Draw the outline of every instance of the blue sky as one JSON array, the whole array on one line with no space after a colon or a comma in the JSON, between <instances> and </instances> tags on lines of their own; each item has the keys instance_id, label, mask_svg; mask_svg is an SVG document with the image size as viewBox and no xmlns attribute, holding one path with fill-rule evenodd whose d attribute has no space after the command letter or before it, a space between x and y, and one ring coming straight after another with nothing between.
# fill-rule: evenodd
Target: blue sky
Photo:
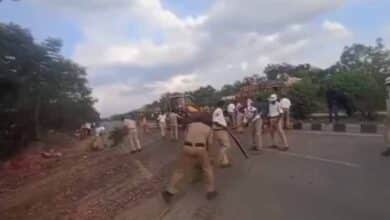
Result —
<instances>
[{"instance_id":1,"label":"blue sky","mask_svg":"<svg viewBox=\"0 0 390 220\"><path fill-rule=\"evenodd\" d=\"M386 43L390 43L390 17L388 13L390 0L318 0L314 1L300 0L220 0L216 1L206 0L78 0L23 0L16 2L5 0L0 4L0 22L13 22L30 29L38 42L49 37L62 38L64 46L61 53L88 68L90 85L94 90L94 95L100 100L96 106L104 116L137 108L157 98L164 92L192 90L201 85L210 84L218 88L224 84L254 73L261 74L266 64L279 62L300 63L307 62L320 67L329 66L337 60L344 46L355 42L374 43L376 37L383 37Z\"/></svg>"}]
</instances>

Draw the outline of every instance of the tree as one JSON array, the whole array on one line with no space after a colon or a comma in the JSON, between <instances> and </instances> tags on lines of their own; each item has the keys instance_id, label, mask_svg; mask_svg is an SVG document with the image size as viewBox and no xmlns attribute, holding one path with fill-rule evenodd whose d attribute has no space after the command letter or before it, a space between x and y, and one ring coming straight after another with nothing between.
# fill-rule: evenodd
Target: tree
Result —
<instances>
[{"instance_id":1,"label":"tree","mask_svg":"<svg viewBox=\"0 0 390 220\"><path fill-rule=\"evenodd\" d=\"M368 73L362 72L362 70L355 70L351 72L340 72L333 75L331 79L331 86L345 92L348 96L352 98L353 103L357 110L361 112L363 116L367 118L372 119L376 110L380 110L384 108L385 92L372 75Z\"/></svg>"},{"instance_id":2,"label":"tree","mask_svg":"<svg viewBox=\"0 0 390 220\"><path fill-rule=\"evenodd\" d=\"M211 106L215 105L218 99L216 92L217 92L215 88L209 85L208 86L202 87L194 91L188 93L193 97L194 104L195 103L200 106Z\"/></svg>"},{"instance_id":3,"label":"tree","mask_svg":"<svg viewBox=\"0 0 390 220\"><path fill-rule=\"evenodd\" d=\"M312 83L313 82L309 79L303 79L303 80L293 85L291 89L289 90L288 95L292 103L291 110L292 116L298 119L304 119L306 118L318 108L318 100L316 96L318 90L318 86Z\"/></svg>"},{"instance_id":4,"label":"tree","mask_svg":"<svg viewBox=\"0 0 390 220\"><path fill-rule=\"evenodd\" d=\"M354 44L350 46L345 47L343 52L337 65L339 67L339 71L345 71L356 70L364 72L368 74L377 74L390 75L390 50L386 49L382 39L378 38L375 46L369 46L361 44Z\"/></svg>"},{"instance_id":5,"label":"tree","mask_svg":"<svg viewBox=\"0 0 390 220\"><path fill-rule=\"evenodd\" d=\"M91 91L87 86L86 72L85 69L72 61L62 57L59 53L62 46L61 40L50 38L39 44L35 42L33 37L29 31L14 24L0 24L0 84L4 85L0 88L0 117L1 121L0 132L7 131L12 127L20 127L21 135L30 134L29 136L40 138L41 132L50 129L63 129L76 128L83 122L96 120L100 117L93 107L95 101L91 95Z\"/></svg>"},{"instance_id":6,"label":"tree","mask_svg":"<svg viewBox=\"0 0 390 220\"><path fill-rule=\"evenodd\" d=\"M264 72L266 75L268 80L276 80L284 74L287 74L291 72L295 67L295 66L285 63L281 63L283 64L269 64L265 67Z\"/></svg>"}]
</instances>

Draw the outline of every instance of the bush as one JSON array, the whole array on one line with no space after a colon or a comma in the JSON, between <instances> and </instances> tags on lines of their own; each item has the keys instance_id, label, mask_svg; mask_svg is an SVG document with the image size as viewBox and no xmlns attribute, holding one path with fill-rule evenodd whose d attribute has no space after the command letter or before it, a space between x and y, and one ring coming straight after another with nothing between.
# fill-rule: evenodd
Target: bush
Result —
<instances>
[{"instance_id":1,"label":"bush","mask_svg":"<svg viewBox=\"0 0 390 220\"><path fill-rule=\"evenodd\" d=\"M310 114L317 110L318 106L317 98L316 94L318 93L318 86L314 85L310 80L306 79L303 80L293 85L291 89L289 90L288 95L290 99L292 104L291 109L291 113L294 118L299 119L303 119L307 118Z\"/></svg>"},{"instance_id":2,"label":"bush","mask_svg":"<svg viewBox=\"0 0 390 220\"><path fill-rule=\"evenodd\" d=\"M367 118L372 119L374 116L375 111L384 109L385 95L385 90L382 82L380 85L379 83L373 75L364 73L359 71L350 72L346 72L338 73L334 74L331 79L331 83L332 87L339 89L347 94L351 98L353 103L357 110L361 112L363 116Z\"/></svg>"},{"instance_id":3,"label":"bush","mask_svg":"<svg viewBox=\"0 0 390 220\"><path fill-rule=\"evenodd\" d=\"M256 101L266 102L271 94L275 93L274 92L266 90L267 91L262 91L257 93L256 96Z\"/></svg>"}]
</instances>

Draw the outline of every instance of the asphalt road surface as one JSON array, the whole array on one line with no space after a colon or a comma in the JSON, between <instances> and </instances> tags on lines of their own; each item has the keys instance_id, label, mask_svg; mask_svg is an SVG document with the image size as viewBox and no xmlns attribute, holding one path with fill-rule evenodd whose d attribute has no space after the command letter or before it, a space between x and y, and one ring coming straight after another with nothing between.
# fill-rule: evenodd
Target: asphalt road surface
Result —
<instances>
[{"instance_id":1,"label":"asphalt road surface","mask_svg":"<svg viewBox=\"0 0 390 220\"><path fill-rule=\"evenodd\" d=\"M116 219L146 219L183 220L196 219L219 220L275 220L366 220L370 219L381 220L390 220L390 158L384 158L379 155L384 148L383 138L376 135L359 135L292 132L288 135L292 150L285 152L269 149L262 155L253 155L246 161L237 149L233 149L234 161L234 166L229 169L216 169L216 178L219 197L213 201L206 201L202 181L195 184L187 184L172 204L166 206L159 195L144 201L134 208L121 213ZM240 139L249 149L249 139L248 135L241 135Z\"/></svg>"}]
</instances>

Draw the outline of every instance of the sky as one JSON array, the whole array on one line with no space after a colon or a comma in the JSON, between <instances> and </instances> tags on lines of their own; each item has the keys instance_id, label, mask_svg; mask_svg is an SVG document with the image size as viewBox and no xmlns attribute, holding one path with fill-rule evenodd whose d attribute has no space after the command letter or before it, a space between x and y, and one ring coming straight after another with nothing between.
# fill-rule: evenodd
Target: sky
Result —
<instances>
[{"instance_id":1,"label":"sky","mask_svg":"<svg viewBox=\"0 0 390 220\"><path fill-rule=\"evenodd\" d=\"M93 96L99 100L95 105L103 117L136 109L159 98L165 92L179 92L193 90L203 85L211 85L218 89L223 85L253 74L262 74L266 64L287 62L292 64L309 63L315 66L325 68L333 64L338 60L343 48L354 43L374 44L376 37L382 37L386 43L390 43L390 29L389 0L191 0L20 0L16 2L9 0L3 0L0 4L0 22L12 22L29 29L38 42L48 37L54 37L62 39L64 45L62 54L87 68L89 85L93 90Z\"/></svg>"}]
</instances>

